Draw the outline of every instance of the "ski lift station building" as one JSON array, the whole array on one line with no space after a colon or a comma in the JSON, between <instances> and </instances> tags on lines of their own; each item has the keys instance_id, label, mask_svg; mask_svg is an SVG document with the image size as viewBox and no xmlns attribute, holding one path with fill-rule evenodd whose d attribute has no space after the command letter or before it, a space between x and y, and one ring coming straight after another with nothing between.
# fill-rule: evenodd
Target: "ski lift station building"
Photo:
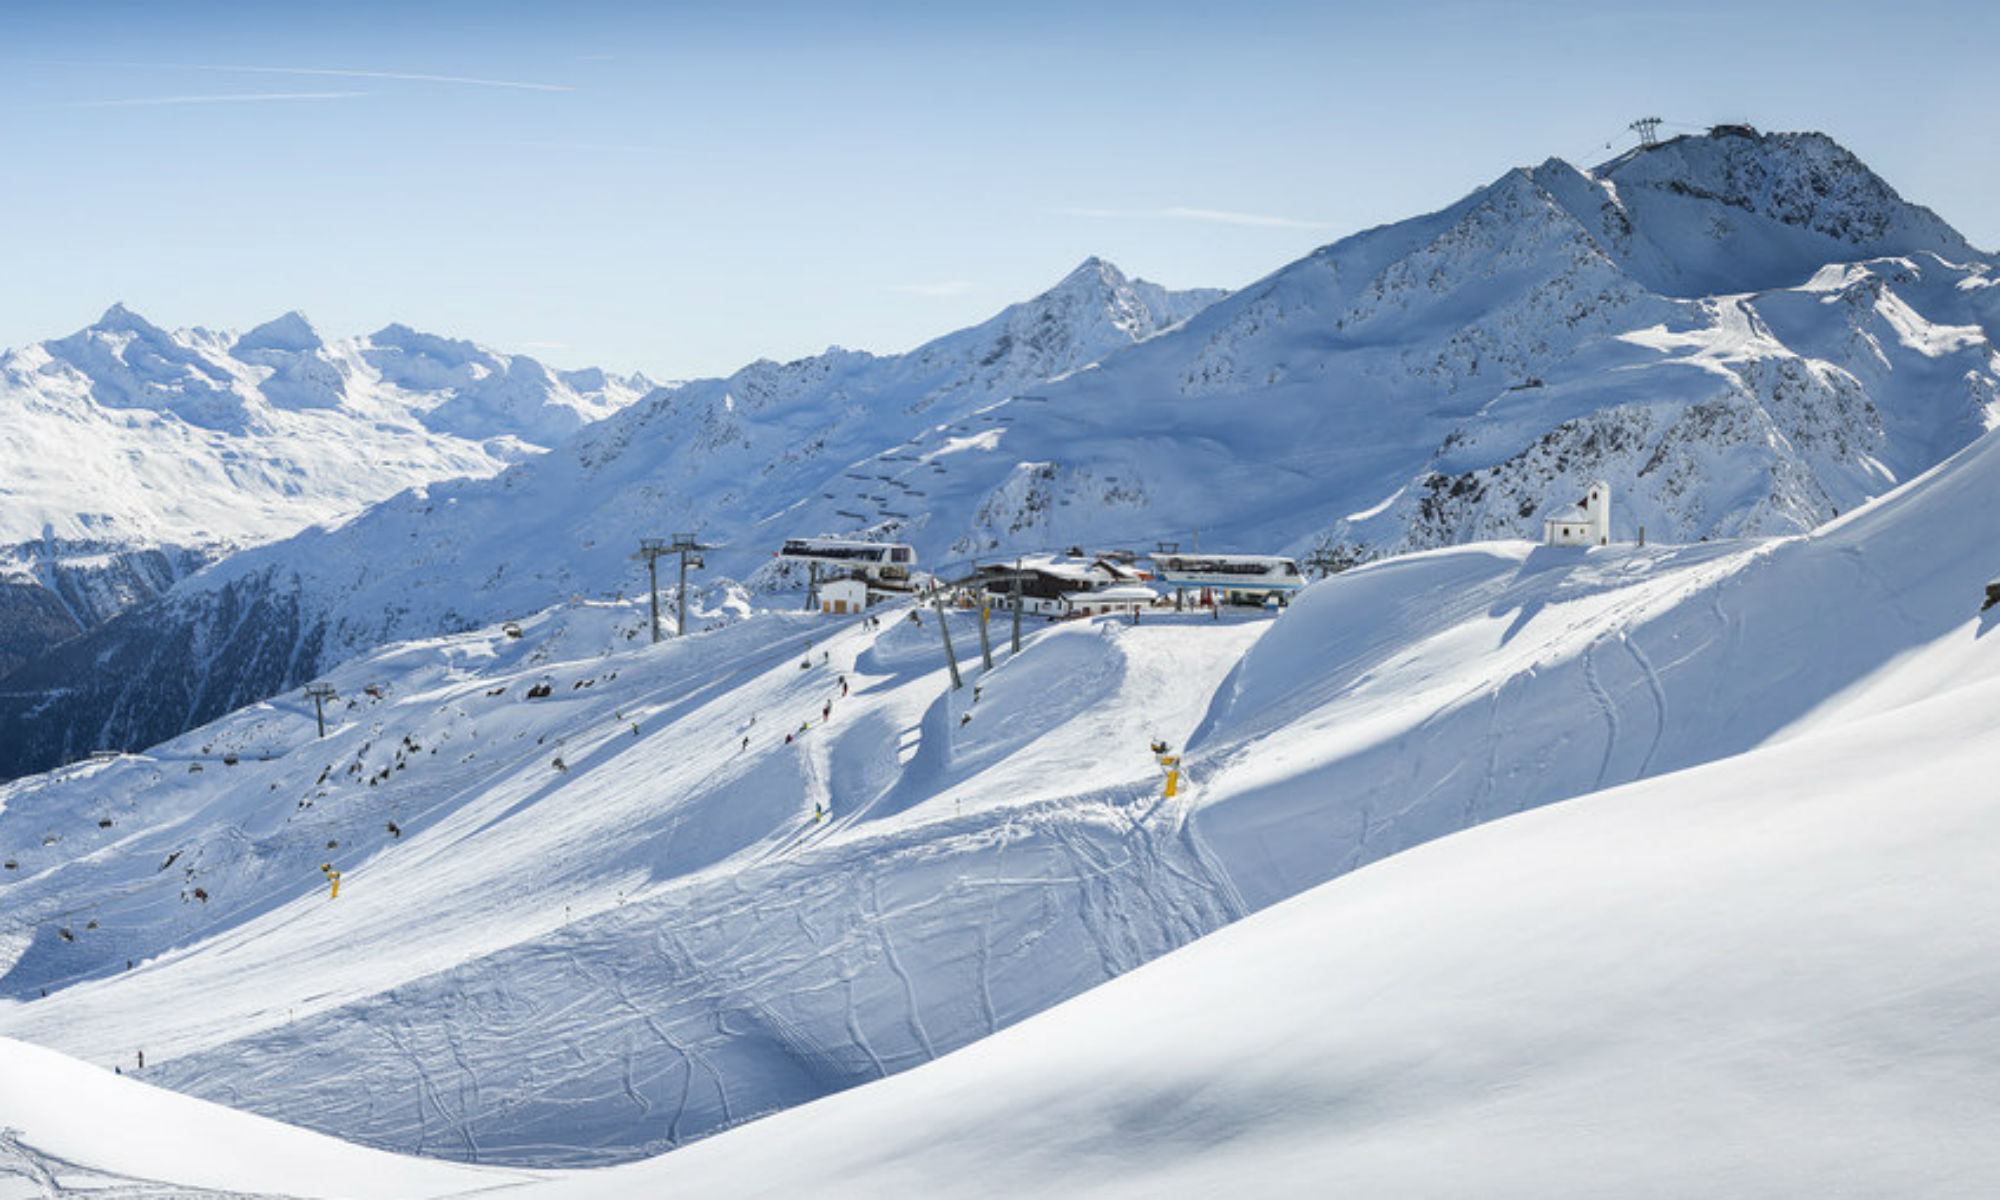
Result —
<instances>
[{"instance_id":1,"label":"ski lift station building","mask_svg":"<svg viewBox=\"0 0 2000 1200\"><path fill-rule=\"evenodd\" d=\"M914 566L916 554L910 545L898 543L884 543L832 538L792 538L785 541L775 557L873 580L907 580Z\"/></svg>"},{"instance_id":2,"label":"ski lift station building","mask_svg":"<svg viewBox=\"0 0 2000 1200\"><path fill-rule=\"evenodd\" d=\"M1270 601L1287 602L1291 594L1304 586L1305 580L1297 562L1289 557L1270 555L1161 552L1149 556L1157 580L1177 589L1199 590L1204 604L1214 597L1237 603L1263 604Z\"/></svg>"},{"instance_id":3,"label":"ski lift station building","mask_svg":"<svg viewBox=\"0 0 2000 1200\"><path fill-rule=\"evenodd\" d=\"M1603 546L1609 544L1609 486L1600 480L1590 484L1583 499L1577 503L1547 514L1544 519L1544 543L1551 546Z\"/></svg>"},{"instance_id":4,"label":"ski lift station building","mask_svg":"<svg viewBox=\"0 0 2000 1200\"><path fill-rule=\"evenodd\" d=\"M978 575L995 577L978 584L994 603L1011 603L1015 578L1021 577L1019 587L1023 612L1056 617L1087 615L1145 607L1155 599L1155 594L1143 585L1144 574L1110 556L1060 555L1040 554L1020 557L1014 564L988 564L977 569Z\"/></svg>"},{"instance_id":5,"label":"ski lift station building","mask_svg":"<svg viewBox=\"0 0 2000 1200\"><path fill-rule=\"evenodd\" d=\"M913 588L914 549L907 544L828 538L789 538L774 556L782 560L807 563L812 578L810 603L823 613L839 615L862 612L871 605L893 596L907 595Z\"/></svg>"}]
</instances>

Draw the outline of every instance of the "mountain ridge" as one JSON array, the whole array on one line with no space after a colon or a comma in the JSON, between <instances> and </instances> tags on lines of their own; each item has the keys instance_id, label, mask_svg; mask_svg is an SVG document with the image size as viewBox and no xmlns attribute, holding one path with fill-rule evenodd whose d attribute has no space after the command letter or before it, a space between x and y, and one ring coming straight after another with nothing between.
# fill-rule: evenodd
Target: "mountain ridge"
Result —
<instances>
[{"instance_id":1,"label":"mountain ridge","mask_svg":"<svg viewBox=\"0 0 2000 1200\"><path fill-rule=\"evenodd\" d=\"M0 627L0 675L54 641L78 635L237 549L346 516L409 485L447 477L489 475L649 390L644 376L581 375L568 383L527 360L463 344L460 375L430 387L394 385L369 364L370 338L326 341L301 312L288 312L240 335L197 328L170 332L119 301L96 322L67 336L0 354L0 412L9 428L0 455L8 492L0 500L0 609L12 617Z\"/></svg>"},{"instance_id":2,"label":"mountain ridge","mask_svg":"<svg viewBox=\"0 0 2000 1200\"><path fill-rule=\"evenodd\" d=\"M226 610L275 606L320 632L329 663L379 640L470 628L576 594L616 596L640 584L629 552L640 538L685 529L710 541L707 608L735 585L781 590L795 583L766 557L785 536L828 534L913 542L927 564L1077 545L1148 546L1194 532L1216 548L1295 553L1338 565L1471 540L1538 534L1538 513L1571 501L1594 478L1614 486L1613 533L1672 541L1804 531L1889 489L1975 438L2000 415L2000 269L1821 135L1686 138L1590 172L1564 165L1514 169L1442 210L1332 243L1229 296L1200 295L1176 310L1090 259L1040 298L898 357L839 351L662 390L488 483L436 485L380 504L330 538L261 550L182 585L153 619L204 625ZM72 677L86 654L125 661L121 676L195 674L137 653L137 626L6 687L29 692ZM198 673L243 697L303 680L235 678L228 669ZM1742 289L1682 296L1691 279ZM250 599L262 579L296 591Z\"/></svg>"}]
</instances>

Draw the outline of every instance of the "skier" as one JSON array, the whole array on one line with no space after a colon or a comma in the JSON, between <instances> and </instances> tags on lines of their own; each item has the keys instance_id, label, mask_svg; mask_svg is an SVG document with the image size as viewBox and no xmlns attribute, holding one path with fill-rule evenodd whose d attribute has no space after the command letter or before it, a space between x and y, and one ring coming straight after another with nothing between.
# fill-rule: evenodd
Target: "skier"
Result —
<instances>
[{"instance_id":1,"label":"skier","mask_svg":"<svg viewBox=\"0 0 2000 1200\"><path fill-rule=\"evenodd\" d=\"M848 684L843 674L838 680L840 691L840 697L845 698L848 694Z\"/></svg>"},{"instance_id":2,"label":"skier","mask_svg":"<svg viewBox=\"0 0 2000 1200\"><path fill-rule=\"evenodd\" d=\"M742 740L739 752L747 751L750 738L747 735L742 738Z\"/></svg>"},{"instance_id":3,"label":"skier","mask_svg":"<svg viewBox=\"0 0 2000 1200\"><path fill-rule=\"evenodd\" d=\"M823 722L830 719L831 706L832 702L829 700L823 705L822 714Z\"/></svg>"},{"instance_id":4,"label":"skier","mask_svg":"<svg viewBox=\"0 0 2000 1200\"><path fill-rule=\"evenodd\" d=\"M825 811L822 803L816 801L815 806L815 813L814 820L816 824L824 820Z\"/></svg>"},{"instance_id":5,"label":"skier","mask_svg":"<svg viewBox=\"0 0 2000 1200\"><path fill-rule=\"evenodd\" d=\"M137 1051L137 1065L138 1069L143 1070L145 1066L145 1057L143 1049Z\"/></svg>"}]
</instances>

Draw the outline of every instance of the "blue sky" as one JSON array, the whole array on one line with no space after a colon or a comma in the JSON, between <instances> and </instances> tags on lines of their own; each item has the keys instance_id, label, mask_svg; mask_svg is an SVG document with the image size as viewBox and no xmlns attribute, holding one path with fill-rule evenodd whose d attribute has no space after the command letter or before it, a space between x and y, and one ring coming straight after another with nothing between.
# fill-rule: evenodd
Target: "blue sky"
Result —
<instances>
[{"instance_id":1,"label":"blue sky","mask_svg":"<svg viewBox=\"0 0 2000 1200\"><path fill-rule=\"evenodd\" d=\"M0 291L0 347L72 332L120 299L162 324L241 328L296 307L332 336L398 321L575 366L597 365L667 378L727 372L757 357L793 358L835 344L883 352L905 349L1043 289L1092 253L1169 286L1240 286L1345 233L1441 207L1510 168L1557 155L1586 165L1630 144L1629 120L1658 114L1675 130L1725 120L1828 132L1985 249L2000 247L2000 167L1988 118L2000 109L2000 6L1954 0L1691 3L1199 3L821 4L276 3L0 0L0 244L10 284Z\"/></svg>"}]
</instances>

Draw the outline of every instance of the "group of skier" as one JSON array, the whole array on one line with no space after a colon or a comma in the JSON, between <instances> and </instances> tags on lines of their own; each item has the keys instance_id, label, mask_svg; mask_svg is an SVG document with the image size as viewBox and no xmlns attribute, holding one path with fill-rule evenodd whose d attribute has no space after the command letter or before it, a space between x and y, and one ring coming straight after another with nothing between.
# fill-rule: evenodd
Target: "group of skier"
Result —
<instances>
[{"instance_id":1,"label":"group of skier","mask_svg":"<svg viewBox=\"0 0 2000 1200\"><path fill-rule=\"evenodd\" d=\"M839 689L837 696L831 697L824 701L821 710L822 725L830 721L834 700L844 698L848 695L849 687L846 677L842 674L837 676L836 683ZM799 729L794 733L787 733L784 740L786 744L790 744L799 736L809 731L812 723L808 719L801 722ZM749 740L746 734L738 751L748 750ZM809 658L800 664L802 668L809 669L812 664ZM823 651L822 666L831 660ZM751 719L751 725L756 721L754 715Z\"/></svg>"},{"instance_id":2,"label":"group of skier","mask_svg":"<svg viewBox=\"0 0 2000 1200\"><path fill-rule=\"evenodd\" d=\"M845 674L836 674L835 685L838 690L836 694L824 700L820 710L821 724L830 723L834 702L849 696L850 686ZM783 741L788 746L813 728L809 718L802 721L797 730L785 733ZM815 823L824 821L828 814L824 802L815 802L813 818ZM744 753L749 749L751 738L746 731L741 738L738 753ZM809 651L799 665L802 670L810 670L814 664ZM818 664L825 666L830 664L830 654L823 650ZM757 719L754 713L746 724L746 729L755 725ZM876 622L878 618L868 617L867 622Z\"/></svg>"}]
</instances>

